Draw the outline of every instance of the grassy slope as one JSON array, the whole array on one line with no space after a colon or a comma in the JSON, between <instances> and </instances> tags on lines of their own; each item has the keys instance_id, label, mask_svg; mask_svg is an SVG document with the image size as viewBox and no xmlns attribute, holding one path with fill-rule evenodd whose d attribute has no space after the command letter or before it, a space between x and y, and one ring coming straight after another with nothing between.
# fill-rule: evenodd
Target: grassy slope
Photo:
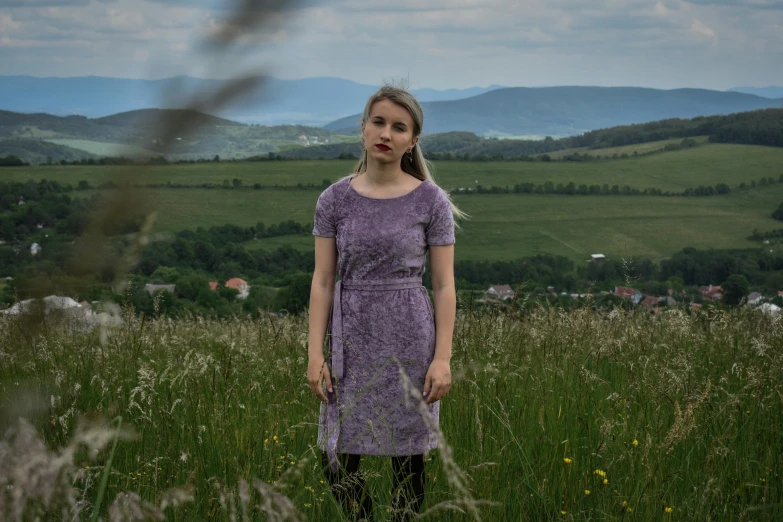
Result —
<instances>
[{"instance_id":1,"label":"grassy slope","mask_svg":"<svg viewBox=\"0 0 783 522\"><path fill-rule=\"evenodd\" d=\"M455 202L472 216L458 233L458 259L509 259L542 252L561 254L576 260L586 260L590 254L600 252L610 256L663 258L686 246L702 248L741 248L755 245L745 239L753 229L770 230L779 224L769 216L783 198L783 185L776 185L710 198L681 198L600 196L512 195L454 195ZM642 188L650 186L674 190L723 182L733 184L770 176L776 179L783 171L783 149L729 145L709 145L699 148L622 161L589 163L474 163L442 162L437 165L441 186L465 184L477 178L485 185L505 185L527 180L539 183L544 181L625 184ZM286 190L156 189L147 193L159 209L158 230L169 231L228 223L246 226L262 221L268 225L290 219L303 223L312 222L314 205L321 190ZM136 182L218 183L238 177L246 183L277 184L320 183L324 178L334 180L350 170L352 161L328 161L324 162L216 163L135 169ZM94 183L120 175L125 169L73 167L3 169L5 179L56 179L73 183L85 178ZM251 243L252 247L274 248L285 243L304 249L312 249L312 237L282 237Z\"/></svg>"},{"instance_id":2,"label":"grassy slope","mask_svg":"<svg viewBox=\"0 0 783 522\"><path fill-rule=\"evenodd\" d=\"M681 192L684 188L721 183L733 185L770 176L776 179L783 173L783 148L722 144L710 144L697 148L617 161L533 163L509 162L439 162L434 165L437 182L446 189L474 186L476 181L485 186L503 186L526 182L541 183L548 181L559 183L626 185L641 189L652 187ZM300 183L321 183L323 179L334 180L351 172L354 161L295 161L243 163L210 163L156 167L141 170L151 181L196 184L207 182L220 183L225 179L240 178L247 186L255 183L289 185ZM118 170L75 166L57 167L31 167L3 170L3 178L16 180L45 178L74 184L83 179L96 183L116 176Z\"/></svg>"},{"instance_id":3,"label":"grassy slope","mask_svg":"<svg viewBox=\"0 0 783 522\"><path fill-rule=\"evenodd\" d=\"M138 155L142 156L157 155L155 152L135 146L116 143L111 143L77 139L47 139L46 141L84 151L93 154L101 156L134 156Z\"/></svg>"},{"instance_id":4,"label":"grassy slope","mask_svg":"<svg viewBox=\"0 0 783 522\"><path fill-rule=\"evenodd\" d=\"M639 154L661 151L668 145L678 145L683 141L683 137L671 139L614 147L610 147L598 149L591 149L586 147L567 149L548 154L552 159L559 159L572 153L587 154L591 156L599 156L604 157L611 156L615 154L619 155L626 154L631 156L636 152ZM699 136L690 139L702 143L707 143L709 136Z\"/></svg>"},{"instance_id":5,"label":"grassy slope","mask_svg":"<svg viewBox=\"0 0 783 522\"><path fill-rule=\"evenodd\" d=\"M461 259L510 259L543 252L563 255L576 260L588 259L590 254L600 252L610 256L663 258L687 246L702 248L736 248L751 247L755 244L745 239L755 227L764 230L774 228L779 224L769 216L783 198L783 186L777 185L730 195L705 198L674 198L619 196L568 196L502 195L456 196L454 201L472 217L457 234L457 257ZM154 190L149 193L156 198L159 210L158 230L170 231L226 223L248 226L263 220L267 225L289 219L304 223L312 221L318 191L234 191L193 189L188 191ZM312 250L312 239L308 237L285 237L253 242L252 247L273 248L285 244Z\"/></svg>"}]
</instances>

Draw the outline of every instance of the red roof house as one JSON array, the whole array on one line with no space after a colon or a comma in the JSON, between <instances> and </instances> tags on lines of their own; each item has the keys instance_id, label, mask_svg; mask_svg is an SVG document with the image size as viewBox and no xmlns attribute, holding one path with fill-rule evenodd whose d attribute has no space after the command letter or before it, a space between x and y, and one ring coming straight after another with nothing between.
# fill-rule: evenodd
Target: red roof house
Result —
<instances>
[{"instance_id":1,"label":"red roof house","mask_svg":"<svg viewBox=\"0 0 783 522\"><path fill-rule=\"evenodd\" d=\"M638 304L642 300L642 295L640 291L629 287L619 286L615 288L614 294L624 299L630 299L634 304Z\"/></svg>"},{"instance_id":2,"label":"red roof house","mask_svg":"<svg viewBox=\"0 0 783 522\"><path fill-rule=\"evenodd\" d=\"M700 292L705 299L709 299L713 301L719 301L722 297L722 288L719 286L708 285L710 286L701 286L699 289Z\"/></svg>"},{"instance_id":3,"label":"red roof house","mask_svg":"<svg viewBox=\"0 0 783 522\"><path fill-rule=\"evenodd\" d=\"M239 295L237 296L240 300L246 298L249 294L249 289L250 287L247 282L240 278L232 278L225 283L225 286L229 288L233 288L239 291Z\"/></svg>"}]
</instances>

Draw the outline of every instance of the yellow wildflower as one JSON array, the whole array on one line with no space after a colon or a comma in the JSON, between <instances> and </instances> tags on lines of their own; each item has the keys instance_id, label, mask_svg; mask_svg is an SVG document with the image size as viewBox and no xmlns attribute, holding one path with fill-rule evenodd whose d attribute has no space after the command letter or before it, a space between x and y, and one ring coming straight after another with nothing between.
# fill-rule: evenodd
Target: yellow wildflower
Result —
<instances>
[{"instance_id":1,"label":"yellow wildflower","mask_svg":"<svg viewBox=\"0 0 783 522\"><path fill-rule=\"evenodd\" d=\"M665 510L666 513L672 513L673 509L674 508L668 507L666 507Z\"/></svg>"},{"instance_id":2,"label":"yellow wildflower","mask_svg":"<svg viewBox=\"0 0 783 522\"><path fill-rule=\"evenodd\" d=\"M572 459L565 457L567 458L563 458L563 462L566 464L570 464L572 463Z\"/></svg>"},{"instance_id":3,"label":"yellow wildflower","mask_svg":"<svg viewBox=\"0 0 783 522\"><path fill-rule=\"evenodd\" d=\"M627 510L628 513L632 513L633 511L634 510L630 507L628 507Z\"/></svg>"},{"instance_id":4,"label":"yellow wildflower","mask_svg":"<svg viewBox=\"0 0 783 522\"><path fill-rule=\"evenodd\" d=\"M585 495L590 495L590 493L591 493L589 489L585 489L587 490L584 490Z\"/></svg>"},{"instance_id":5,"label":"yellow wildflower","mask_svg":"<svg viewBox=\"0 0 783 522\"><path fill-rule=\"evenodd\" d=\"M623 507L627 507L628 506L628 502L627 501L623 501L622 503Z\"/></svg>"},{"instance_id":6,"label":"yellow wildflower","mask_svg":"<svg viewBox=\"0 0 783 522\"><path fill-rule=\"evenodd\" d=\"M609 480L608 482L608 479L604 478L603 480L603 484L605 485L608 484Z\"/></svg>"},{"instance_id":7,"label":"yellow wildflower","mask_svg":"<svg viewBox=\"0 0 783 522\"><path fill-rule=\"evenodd\" d=\"M639 444L637 439L634 439L632 443L633 446L638 446L638 444Z\"/></svg>"},{"instance_id":8,"label":"yellow wildflower","mask_svg":"<svg viewBox=\"0 0 783 522\"><path fill-rule=\"evenodd\" d=\"M566 511L562 510L561 511L561 515L566 515L567 513Z\"/></svg>"},{"instance_id":9,"label":"yellow wildflower","mask_svg":"<svg viewBox=\"0 0 783 522\"><path fill-rule=\"evenodd\" d=\"M606 472L602 470L598 469L597 468L594 472L594 474L599 476L604 477L606 476Z\"/></svg>"}]
</instances>

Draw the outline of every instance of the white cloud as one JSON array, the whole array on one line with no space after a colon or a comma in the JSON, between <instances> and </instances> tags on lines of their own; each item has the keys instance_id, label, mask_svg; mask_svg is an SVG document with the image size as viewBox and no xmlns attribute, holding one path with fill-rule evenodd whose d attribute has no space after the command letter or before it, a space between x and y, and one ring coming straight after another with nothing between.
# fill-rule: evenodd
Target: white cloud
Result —
<instances>
[{"instance_id":1,"label":"white cloud","mask_svg":"<svg viewBox=\"0 0 783 522\"><path fill-rule=\"evenodd\" d=\"M4 32L15 30L21 27L21 23L13 20L13 18L9 15L4 14L0 13L0 33L6 33Z\"/></svg>"},{"instance_id":2,"label":"white cloud","mask_svg":"<svg viewBox=\"0 0 783 522\"><path fill-rule=\"evenodd\" d=\"M567 84L730 87L741 83L783 83L777 62L783 49L783 11L772 8L782 0L609 0L550 0L546 2L499 0L398 0L394 2L371 0L298 1L290 11L253 30L231 26L240 35L233 46L218 60L198 45L209 33L226 27L229 2L221 0L33 0L0 0L4 6L14 3L16 8L0 14L0 44L6 48L0 58L0 74L73 75L91 74L112 76L189 74L222 78L243 67L273 67L272 71L282 77L340 76L364 83L377 83L388 77L410 76L415 85L443 88L498 83L509 85L544 85Z\"/></svg>"},{"instance_id":3,"label":"white cloud","mask_svg":"<svg viewBox=\"0 0 783 522\"><path fill-rule=\"evenodd\" d=\"M690 31L695 36L700 38L704 38L710 40L713 44L717 43L717 37L714 31L708 27L698 20L694 19L691 26Z\"/></svg>"}]
</instances>

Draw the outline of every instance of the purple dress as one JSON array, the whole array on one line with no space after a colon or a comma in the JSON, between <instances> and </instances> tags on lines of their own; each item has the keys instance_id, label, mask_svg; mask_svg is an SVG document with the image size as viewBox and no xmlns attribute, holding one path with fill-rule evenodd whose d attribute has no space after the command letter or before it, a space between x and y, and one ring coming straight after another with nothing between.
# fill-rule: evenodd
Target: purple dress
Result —
<instances>
[{"instance_id":1,"label":"purple dress","mask_svg":"<svg viewBox=\"0 0 783 522\"><path fill-rule=\"evenodd\" d=\"M414 403L408 398L400 376L402 368L419 394L423 391L426 374L434 355L435 343L434 311L426 289L420 284L429 245L446 245L455 243L453 217L446 194L434 183L426 180L402 197L377 199L360 195L350 184L350 176L335 183L321 193L316 206L313 235L336 238L339 280L336 285L327 335L328 349L327 359L335 383L328 404L321 404L318 444L329 455L332 468L336 466L336 453L394 456L420 454L437 447L436 437ZM430 425L438 426L439 406L438 401L428 406Z\"/></svg>"}]
</instances>

